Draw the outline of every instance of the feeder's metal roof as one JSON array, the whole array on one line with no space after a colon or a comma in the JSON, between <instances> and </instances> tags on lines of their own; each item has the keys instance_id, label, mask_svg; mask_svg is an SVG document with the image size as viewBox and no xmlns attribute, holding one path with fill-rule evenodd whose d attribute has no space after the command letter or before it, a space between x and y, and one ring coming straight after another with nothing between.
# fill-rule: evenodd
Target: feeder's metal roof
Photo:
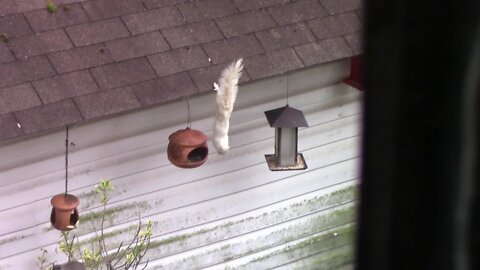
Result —
<instances>
[{"instance_id":1,"label":"feeder's metal roof","mask_svg":"<svg viewBox=\"0 0 480 270\"><path fill-rule=\"evenodd\" d=\"M296 127L309 127L304 116L303 112L297 109L290 107L288 104L284 107L279 108L272 110L266 111L265 114L268 121L271 127L293 128Z\"/></svg>"}]
</instances>

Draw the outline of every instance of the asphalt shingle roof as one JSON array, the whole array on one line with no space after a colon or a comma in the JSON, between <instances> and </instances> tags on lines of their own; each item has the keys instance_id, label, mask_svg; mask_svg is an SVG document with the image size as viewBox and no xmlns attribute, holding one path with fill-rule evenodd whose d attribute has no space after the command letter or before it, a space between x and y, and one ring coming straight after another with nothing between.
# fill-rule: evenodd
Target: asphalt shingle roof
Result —
<instances>
[{"instance_id":1,"label":"asphalt shingle roof","mask_svg":"<svg viewBox=\"0 0 480 270\"><path fill-rule=\"evenodd\" d=\"M210 90L225 64L239 57L245 58L245 72L241 82L259 79L326 62L353 56L361 53L362 0L356 0L55 0L58 7L55 14L47 12L44 0L0 0L0 141L48 130L71 124L157 104Z\"/></svg>"}]
</instances>

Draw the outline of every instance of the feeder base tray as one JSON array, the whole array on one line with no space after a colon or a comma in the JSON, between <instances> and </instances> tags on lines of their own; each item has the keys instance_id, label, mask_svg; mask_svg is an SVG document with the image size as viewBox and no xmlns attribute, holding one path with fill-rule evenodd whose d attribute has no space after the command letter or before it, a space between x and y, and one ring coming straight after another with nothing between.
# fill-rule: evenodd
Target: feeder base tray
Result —
<instances>
[{"instance_id":1,"label":"feeder base tray","mask_svg":"<svg viewBox=\"0 0 480 270\"><path fill-rule=\"evenodd\" d=\"M296 164L290 165L280 165L277 163L275 155L265 155L266 160L270 170L273 171L279 171L300 170L304 170L308 168L308 167L302 154L300 152L297 156Z\"/></svg>"}]
</instances>

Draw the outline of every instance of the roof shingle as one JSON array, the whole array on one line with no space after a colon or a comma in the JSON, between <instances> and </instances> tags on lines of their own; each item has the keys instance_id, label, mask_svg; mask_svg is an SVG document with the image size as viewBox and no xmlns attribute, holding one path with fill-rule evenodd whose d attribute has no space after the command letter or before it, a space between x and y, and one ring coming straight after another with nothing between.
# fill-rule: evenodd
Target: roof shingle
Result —
<instances>
[{"instance_id":1,"label":"roof shingle","mask_svg":"<svg viewBox=\"0 0 480 270\"><path fill-rule=\"evenodd\" d=\"M321 17L326 15L325 11L319 3L315 0L301 0L290 3L276 6L269 8L270 13L275 20L279 25L284 25Z\"/></svg>"},{"instance_id":2,"label":"roof shingle","mask_svg":"<svg viewBox=\"0 0 480 270\"><path fill-rule=\"evenodd\" d=\"M0 64L3 63L14 61L15 59L10 51L10 50L5 43L0 43Z\"/></svg>"},{"instance_id":3,"label":"roof shingle","mask_svg":"<svg viewBox=\"0 0 480 270\"><path fill-rule=\"evenodd\" d=\"M72 40L75 46L84 46L125 37L126 37L130 34L122 22L119 18L112 18L112 19L89 23L72 26L65 28L68 34Z\"/></svg>"},{"instance_id":4,"label":"roof shingle","mask_svg":"<svg viewBox=\"0 0 480 270\"><path fill-rule=\"evenodd\" d=\"M41 0L14 0L16 1L8 0L0 0L0 16L16 13L22 12L43 8L45 5L45 1Z\"/></svg>"},{"instance_id":5,"label":"roof shingle","mask_svg":"<svg viewBox=\"0 0 480 270\"><path fill-rule=\"evenodd\" d=\"M340 14L336 16L329 16L307 22L318 39L322 39L334 37L339 35L343 35L358 32L361 28L361 24L359 19L355 12L349 12Z\"/></svg>"},{"instance_id":6,"label":"roof shingle","mask_svg":"<svg viewBox=\"0 0 480 270\"><path fill-rule=\"evenodd\" d=\"M309 27L304 23L296 23L276 28L272 28L266 31L257 32L256 35L263 47L267 51L273 51L306 43L316 41L315 37L312 33Z\"/></svg>"},{"instance_id":7,"label":"roof shingle","mask_svg":"<svg viewBox=\"0 0 480 270\"><path fill-rule=\"evenodd\" d=\"M135 14L127 15L122 18L128 28L132 34L138 34L175 26L184 24L182 17L176 8L172 8L168 7L170 8L157 9Z\"/></svg>"},{"instance_id":8,"label":"roof shingle","mask_svg":"<svg viewBox=\"0 0 480 270\"><path fill-rule=\"evenodd\" d=\"M98 0L94 1L88 1L81 4L85 10L90 18L95 21L97 20L104 19L121 16L126 14L138 12L143 10L144 8L141 1L135 0Z\"/></svg>"},{"instance_id":9,"label":"roof shingle","mask_svg":"<svg viewBox=\"0 0 480 270\"><path fill-rule=\"evenodd\" d=\"M343 38L331 38L333 39L328 39L297 46L294 48L306 66L316 65L319 62L328 62L336 60L347 57L352 55L352 51Z\"/></svg>"},{"instance_id":10,"label":"roof shingle","mask_svg":"<svg viewBox=\"0 0 480 270\"><path fill-rule=\"evenodd\" d=\"M362 7L362 0L319 0L323 6L327 11L330 14L336 14L348 11L355 10L356 10Z\"/></svg>"},{"instance_id":11,"label":"roof shingle","mask_svg":"<svg viewBox=\"0 0 480 270\"><path fill-rule=\"evenodd\" d=\"M229 62L240 57L245 58L251 56L263 53L264 51L260 44L254 35L250 34L244 36L228 39L218 41L210 43L203 45L203 47L214 64Z\"/></svg>"},{"instance_id":12,"label":"roof shingle","mask_svg":"<svg viewBox=\"0 0 480 270\"><path fill-rule=\"evenodd\" d=\"M363 39L361 33L357 32L358 33L354 33L344 36L344 37L348 44L352 49L354 53L354 54L358 55L363 53Z\"/></svg>"},{"instance_id":13,"label":"roof shingle","mask_svg":"<svg viewBox=\"0 0 480 270\"><path fill-rule=\"evenodd\" d=\"M237 13L238 11L233 3L229 0L200 0L196 1L191 1L188 3L179 6L179 9L186 21L190 23L204 20L213 19L219 18Z\"/></svg>"},{"instance_id":14,"label":"roof shingle","mask_svg":"<svg viewBox=\"0 0 480 270\"><path fill-rule=\"evenodd\" d=\"M199 91L186 71L153 80L140 83L133 86L135 94L143 106L148 106L175 99L197 93Z\"/></svg>"},{"instance_id":15,"label":"roof shingle","mask_svg":"<svg viewBox=\"0 0 480 270\"><path fill-rule=\"evenodd\" d=\"M282 50L274 51L257 57L253 57L245 59L245 66L252 79L258 79L267 77L276 74L282 73L301 68L304 66L292 48L288 48Z\"/></svg>"},{"instance_id":16,"label":"roof shingle","mask_svg":"<svg viewBox=\"0 0 480 270\"><path fill-rule=\"evenodd\" d=\"M51 66L49 62L45 56L36 56L38 57L33 57L23 60L12 62L6 64L0 65L0 88L26 82L55 75L55 72Z\"/></svg>"},{"instance_id":17,"label":"roof shingle","mask_svg":"<svg viewBox=\"0 0 480 270\"><path fill-rule=\"evenodd\" d=\"M131 87L127 86L122 88L115 89L82 96L74 98L76 104L85 119L91 119L112 114L139 108L140 104L132 91Z\"/></svg>"},{"instance_id":18,"label":"roof shingle","mask_svg":"<svg viewBox=\"0 0 480 270\"><path fill-rule=\"evenodd\" d=\"M215 20L223 33L227 38L239 36L245 34L254 32L259 31L270 28L275 27L275 23L269 14L269 13L264 10L258 10L256 11L248 12L219 19Z\"/></svg>"},{"instance_id":19,"label":"roof shingle","mask_svg":"<svg viewBox=\"0 0 480 270\"><path fill-rule=\"evenodd\" d=\"M80 71L74 72L56 76L43 79L38 81L34 81L33 85L42 100L45 104L59 101L73 97L88 94L99 90L93 78L88 70L82 70Z\"/></svg>"},{"instance_id":20,"label":"roof shingle","mask_svg":"<svg viewBox=\"0 0 480 270\"><path fill-rule=\"evenodd\" d=\"M4 115L0 115L0 140L4 140L17 137L20 136L24 134L21 129L17 126L17 122L13 116L13 114L8 114Z\"/></svg>"},{"instance_id":21,"label":"roof shingle","mask_svg":"<svg viewBox=\"0 0 480 270\"><path fill-rule=\"evenodd\" d=\"M134 59L110 64L99 67L93 68L91 71L95 79L102 89L110 89L128 85L143 81L152 79L156 77L155 73L150 65L145 58L138 58Z\"/></svg>"},{"instance_id":22,"label":"roof shingle","mask_svg":"<svg viewBox=\"0 0 480 270\"><path fill-rule=\"evenodd\" d=\"M78 3L74 5L70 5L68 9L58 9L56 13L54 14L49 13L46 9L35 10L30 12L26 12L25 16L35 32L54 29L83 23L88 22L88 18L86 14L82 8Z\"/></svg>"},{"instance_id":23,"label":"roof shingle","mask_svg":"<svg viewBox=\"0 0 480 270\"><path fill-rule=\"evenodd\" d=\"M216 25L214 21L206 21L202 22L196 23L175 27L162 30L162 32L169 43L173 48L177 48L201 44L204 43L208 43L212 41L223 39L223 35L222 34Z\"/></svg>"},{"instance_id":24,"label":"roof shingle","mask_svg":"<svg viewBox=\"0 0 480 270\"><path fill-rule=\"evenodd\" d=\"M38 97L33 88L30 84L23 84L4 88L0 90L0 114L3 114L17 111L41 105L41 102Z\"/></svg>"},{"instance_id":25,"label":"roof shingle","mask_svg":"<svg viewBox=\"0 0 480 270\"><path fill-rule=\"evenodd\" d=\"M168 75L201 67L208 66L210 63L207 56L200 46L191 47L183 48L159 54L147 57L159 76L162 77Z\"/></svg>"},{"instance_id":26,"label":"roof shingle","mask_svg":"<svg viewBox=\"0 0 480 270\"><path fill-rule=\"evenodd\" d=\"M245 11L250 10L259 9L276 5L284 4L289 2L292 0L259 0L255 1L249 0L234 0L235 4L240 11Z\"/></svg>"},{"instance_id":27,"label":"roof shingle","mask_svg":"<svg viewBox=\"0 0 480 270\"><path fill-rule=\"evenodd\" d=\"M9 43L16 57L19 59L32 56L41 55L56 51L67 50L74 47L73 46L70 40L66 35L63 29L54 30L38 33L35 35L22 36L14 39Z\"/></svg>"},{"instance_id":28,"label":"roof shingle","mask_svg":"<svg viewBox=\"0 0 480 270\"><path fill-rule=\"evenodd\" d=\"M83 120L79 112L71 99L49 104L20 111L14 113L16 118L20 124L24 133L27 134L36 132L52 128L61 127L65 125L75 123Z\"/></svg>"},{"instance_id":29,"label":"roof shingle","mask_svg":"<svg viewBox=\"0 0 480 270\"><path fill-rule=\"evenodd\" d=\"M192 1L190 0L144 0L143 2L148 9L165 7L169 6L173 6L187 2Z\"/></svg>"},{"instance_id":30,"label":"roof shingle","mask_svg":"<svg viewBox=\"0 0 480 270\"><path fill-rule=\"evenodd\" d=\"M114 40L106 43L106 47L107 47L112 56L115 61L119 61L127 59L135 58L148 55L160 52L171 49L168 44L159 32L152 32L146 34L120 39Z\"/></svg>"},{"instance_id":31,"label":"roof shingle","mask_svg":"<svg viewBox=\"0 0 480 270\"><path fill-rule=\"evenodd\" d=\"M189 73L194 81L200 92L208 91L212 91L214 89L213 82L216 82L223 69L229 64L225 63L223 64L215 65L197 69L189 71ZM240 83L245 82L250 80L248 74L245 70L240 78Z\"/></svg>"},{"instance_id":32,"label":"roof shingle","mask_svg":"<svg viewBox=\"0 0 480 270\"><path fill-rule=\"evenodd\" d=\"M12 15L3 17L0 17L0 34L6 35L6 36L10 38L13 37L20 36L32 33L32 31L22 15L20 14L16 14ZM1 7L1 2L0 5Z\"/></svg>"}]
</instances>

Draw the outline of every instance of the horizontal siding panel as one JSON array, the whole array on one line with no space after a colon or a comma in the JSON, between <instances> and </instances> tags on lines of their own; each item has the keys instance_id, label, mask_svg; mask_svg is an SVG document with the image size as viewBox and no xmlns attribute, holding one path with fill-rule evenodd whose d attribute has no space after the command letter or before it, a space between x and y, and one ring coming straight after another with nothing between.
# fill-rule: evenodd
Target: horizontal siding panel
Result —
<instances>
[{"instance_id":1,"label":"horizontal siding panel","mask_svg":"<svg viewBox=\"0 0 480 270\"><path fill-rule=\"evenodd\" d=\"M310 269L335 270L353 270L354 256L354 244L348 244L343 246L335 248L309 256L305 258L300 258L299 260L293 261L287 264L275 267L275 269L280 270Z\"/></svg>"}]
</instances>

